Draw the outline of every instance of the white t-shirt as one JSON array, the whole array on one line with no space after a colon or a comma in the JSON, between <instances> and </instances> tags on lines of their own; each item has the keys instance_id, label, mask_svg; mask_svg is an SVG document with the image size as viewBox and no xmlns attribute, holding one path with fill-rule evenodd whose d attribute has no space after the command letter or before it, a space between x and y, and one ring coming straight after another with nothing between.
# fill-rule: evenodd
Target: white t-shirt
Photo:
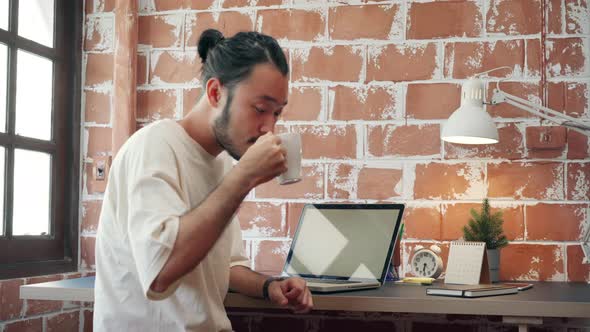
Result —
<instances>
[{"instance_id":1,"label":"white t-shirt","mask_svg":"<svg viewBox=\"0 0 590 332\"><path fill-rule=\"evenodd\" d=\"M231 168L231 158L224 152L215 157L208 153L186 133L184 129L173 120L162 120L151 124L135 133L122 147L113 162L103 202L96 241L96 274L94 316L94 331L221 331L231 330L231 323L227 317L223 303L228 289L230 267L236 265L251 266L243 251L240 226L236 218L232 220L208 254L198 266L162 293L154 293L149 287L167 260L175 243L181 216L199 205L220 182L225 173Z\"/></svg>"}]
</instances>

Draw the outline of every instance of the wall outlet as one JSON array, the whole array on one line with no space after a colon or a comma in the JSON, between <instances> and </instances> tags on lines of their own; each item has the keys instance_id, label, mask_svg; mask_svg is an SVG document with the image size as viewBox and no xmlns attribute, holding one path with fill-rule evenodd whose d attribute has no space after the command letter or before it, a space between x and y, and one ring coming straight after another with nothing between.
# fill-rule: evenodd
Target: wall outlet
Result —
<instances>
[{"instance_id":1,"label":"wall outlet","mask_svg":"<svg viewBox=\"0 0 590 332\"><path fill-rule=\"evenodd\" d=\"M93 180L96 181L105 181L108 179L109 169L110 171L111 158L110 156L106 156L104 157L97 157L93 158Z\"/></svg>"}]
</instances>

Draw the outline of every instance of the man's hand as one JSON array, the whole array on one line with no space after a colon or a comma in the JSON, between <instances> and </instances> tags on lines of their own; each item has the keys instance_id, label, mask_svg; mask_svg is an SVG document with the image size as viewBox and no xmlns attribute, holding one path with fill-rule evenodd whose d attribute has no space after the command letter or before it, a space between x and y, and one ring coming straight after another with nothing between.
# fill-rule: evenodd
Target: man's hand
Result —
<instances>
[{"instance_id":1,"label":"man's hand","mask_svg":"<svg viewBox=\"0 0 590 332\"><path fill-rule=\"evenodd\" d=\"M281 145L281 139L270 132L269 132L258 138L256 142L251 146L248 149L240 159L235 168L251 183L253 187L266 182L274 178L283 173L287 170L286 157L286 151Z\"/></svg>"},{"instance_id":2,"label":"man's hand","mask_svg":"<svg viewBox=\"0 0 590 332\"><path fill-rule=\"evenodd\" d=\"M282 281L274 281L270 283L268 291L270 300L274 303L283 307L287 306L292 309L296 313L307 313L312 309L313 305L312 295L306 284L306 281L300 278L293 277Z\"/></svg>"}]
</instances>

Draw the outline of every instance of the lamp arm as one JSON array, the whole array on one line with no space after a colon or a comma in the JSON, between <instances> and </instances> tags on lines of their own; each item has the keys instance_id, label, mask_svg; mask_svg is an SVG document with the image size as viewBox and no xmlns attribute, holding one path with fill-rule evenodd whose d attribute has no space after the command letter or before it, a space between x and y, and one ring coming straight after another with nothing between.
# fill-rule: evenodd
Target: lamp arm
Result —
<instances>
[{"instance_id":1,"label":"lamp arm","mask_svg":"<svg viewBox=\"0 0 590 332\"><path fill-rule=\"evenodd\" d=\"M555 111L549 108L533 103L529 101L506 93L498 89L494 89L494 92L491 104L495 105L504 102L536 115L544 119L570 128L587 136L590 136L590 124L587 124L580 120L564 114Z\"/></svg>"}]
</instances>

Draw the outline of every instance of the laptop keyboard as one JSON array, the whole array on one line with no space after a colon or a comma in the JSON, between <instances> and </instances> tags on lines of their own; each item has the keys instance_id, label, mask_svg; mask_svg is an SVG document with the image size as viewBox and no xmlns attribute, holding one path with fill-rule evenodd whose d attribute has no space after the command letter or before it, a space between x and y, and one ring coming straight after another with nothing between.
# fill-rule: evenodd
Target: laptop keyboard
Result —
<instances>
[{"instance_id":1,"label":"laptop keyboard","mask_svg":"<svg viewBox=\"0 0 590 332\"><path fill-rule=\"evenodd\" d=\"M307 278L303 278L308 282L312 282L330 284L343 284L360 283L360 281L341 280L333 279L319 279Z\"/></svg>"}]
</instances>

